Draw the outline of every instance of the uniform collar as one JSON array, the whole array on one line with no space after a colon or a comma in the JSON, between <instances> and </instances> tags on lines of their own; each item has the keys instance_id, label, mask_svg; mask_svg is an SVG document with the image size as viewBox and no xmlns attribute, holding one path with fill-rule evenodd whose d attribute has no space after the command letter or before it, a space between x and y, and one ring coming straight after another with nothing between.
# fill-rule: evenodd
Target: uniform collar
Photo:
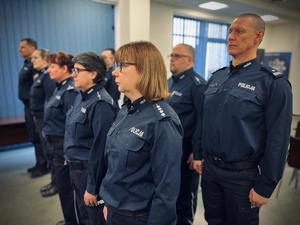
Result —
<instances>
[{"instance_id":1,"label":"uniform collar","mask_svg":"<svg viewBox=\"0 0 300 225\"><path fill-rule=\"evenodd\" d=\"M248 68L254 65L255 65L259 64L259 60L258 62L257 58L250 60L240 64L236 66L233 66L231 61L230 63L230 72L239 71L237 70Z\"/></svg>"},{"instance_id":2,"label":"uniform collar","mask_svg":"<svg viewBox=\"0 0 300 225\"><path fill-rule=\"evenodd\" d=\"M95 93L101 89L102 87L102 85L98 83L96 84L90 88L84 91L80 91L81 95L83 100L91 98L93 95L94 97L94 93Z\"/></svg>"},{"instance_id":3,"label":"uniform collar","mask_svg":"<svg viewBox=\"0 0 300 225\"><path fill-rule=\"evenodd\" d=\"M174 82L178 82L180 80L184 79L186 75L187 75L194 70L192 69L194 68L191 68L187 70L182 72L183 73L181 73L174 75L173 73L172 78Z\"/></svg>"},{"instance_id":4,"label":"uniform collar","mask_svg":"<svg viewBox=\"0 0 300 225\"><path fill-rule=\"evenodd\" d=\"M47 72L48 67L46 67L38 71L39 76L40 75L48 73Z\"/></svg>"},{"instance_id":5,"label":"uniform collar","mask_svg":"<svg viewBox=\"0 0 300 225\"><path fill-rule=\"evenodd\" d=\"M59 88L67 84L69 80L73 79L70 77L68 77L68 78L60 82L57 82L56 86L57 84L57 88L58 86Z\"/></svg>"},{"instance_id":6,"label":"uniform collar","mask_svg":"<svg viewBox=\"0 0 300 225\"><path fill-rule=\"evenodd\" d=\"M31 63L31 58L30 57L25 59L24 58L24 63L27 63L25 64L30 63Z\"/></svg>"},{"instance_id":7,"label":"uniform collar","mask_svg":"<svg viewBox=\"0 0 300 225\"><path fill-rule=\"evenodd\" d=\"M133 113L139 109L146 103L146 100L143 96L138 99L132 102L128 99L128 101L126 102L128 110L129 113Z\"/></svg>"}]
</instances>

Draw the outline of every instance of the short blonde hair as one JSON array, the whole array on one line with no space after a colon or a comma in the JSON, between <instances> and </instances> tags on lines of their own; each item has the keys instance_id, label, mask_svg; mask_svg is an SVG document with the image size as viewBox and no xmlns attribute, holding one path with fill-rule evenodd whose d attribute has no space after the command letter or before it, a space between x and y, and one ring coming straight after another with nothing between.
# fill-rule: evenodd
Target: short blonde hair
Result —
<instances>
[{"instance_id":1,"label":"short blonde hair","mask_svg":"<svg viewBox=\"0 0 300 225\"><path fill-rule=\"evenodd\" d=\"M143 41L136 42L131 42L124 45L119 48L116 53L116 62L125 61L132 62L136 63L136 68L138 72L141 76L141 80L137 87L137 88L145 98L148 101L156 101L167 98L169 96L167 80L167 71L161 54L157 48L151 42Z\"/></svg>"}]
</instances>

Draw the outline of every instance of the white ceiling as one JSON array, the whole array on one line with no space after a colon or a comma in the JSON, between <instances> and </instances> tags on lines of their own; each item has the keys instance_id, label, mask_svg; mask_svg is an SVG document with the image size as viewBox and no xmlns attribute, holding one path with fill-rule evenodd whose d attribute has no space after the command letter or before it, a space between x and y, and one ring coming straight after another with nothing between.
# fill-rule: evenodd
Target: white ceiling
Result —
<instances>
[{"instance_id":1,"label":"white ceiling","mask_svg":"<svg viewBox=\"0 0 300 225\"><path fill-rule=\"evenodd\" d=\"M264 15L269 14L280 17L279 21L269 22L275 24L291 22L300 23L300 0L213 0L227 4L230 7L215 11L202 9L198 7L199 4L208 2L212 0L151 0L151 1L182 8L191 9L199 11L206 12L220 16L223 16L233 18L243 13L255 13L259 15Z\"/></svg>"}]
</instances>

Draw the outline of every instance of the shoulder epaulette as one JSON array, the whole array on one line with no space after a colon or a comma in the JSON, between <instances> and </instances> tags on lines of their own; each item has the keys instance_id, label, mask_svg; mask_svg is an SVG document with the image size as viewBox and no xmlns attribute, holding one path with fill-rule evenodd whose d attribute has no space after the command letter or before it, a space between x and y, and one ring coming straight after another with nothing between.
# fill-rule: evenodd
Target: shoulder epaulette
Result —
<instances>
[{"instance_id":1,"label":"shoulder epaulette","mask_svg":"<svg viewBox=\"0 0 300 225\"><path fill-rule=\"evenodd\" d=\"M158 120L162 120L166 118L170 117L169 112L168 114L168 109L165 108L164 104L161 103L161 102L157 102L153 104L153 109L154 107L155 114L158 118Z\"/></svg>"},{"instance_id":2,"label":"shoulder epaulette","mask_svg":"<svg viewBox=\"0 0 300 225\"><path fill-rule=\"evenodd\" d=\"M271 74L274 78L278 79L276 78L284 77L284 75L280 72L273 68L265 65L261 65L261 69L264 71L265 71L269 74Z\"/></svg>"},{"instance_id":3,"label":"shoulder epaulette","mask_svg":"<svg viewBox=\"0 0 300 225\"><path fill-rule=\"evenodd\" d=\"M97 92L97 96L99 101L104 101L110 104L110 105L114 105L114 101L110 95L108 94L104 88L102 88L98 91Z\"/></svg>"},{"instance_id":4,"label":"shoulder epaulette","mask_svg":"<svg viewBox=\"0 0 300 225\"><path fill-rule=\"evenodd\" d=\"M205 81L199 76L201 75L197 75L195 73L192 77L192 79L196 85L197 86L203 84L205 84Z\"/></svg>"},{"instance_id":5,"label":"shoulder epaulette","mask_svg":"<svg viewBox=\"0 0 300 225\"><path fill-rule=\"evenodd\" d=\"M74 86L70 85L69 85L66 90L69 91L70 90L74 90L76 88Z\"/></svg>"},{"instance_id":6,"label":"shoulder epaulette","mask_svg":"<svg viewBox=\"0 0 300 225\"><path fill-rule=\"evenodd\" d=\"M217 72L228 68L229 67L223 67L219 69L211 73L213 74Z\"/></svg>"}]
</instances>

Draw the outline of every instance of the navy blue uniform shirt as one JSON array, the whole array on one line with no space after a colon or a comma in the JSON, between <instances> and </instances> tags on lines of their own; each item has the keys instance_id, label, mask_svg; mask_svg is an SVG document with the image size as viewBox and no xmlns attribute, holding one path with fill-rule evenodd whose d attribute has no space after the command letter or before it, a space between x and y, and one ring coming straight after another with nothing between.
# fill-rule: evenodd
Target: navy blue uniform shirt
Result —
<instances>
[{"instance_id":1,"label":"navy blue uniform shirt","mask_svg":"<svg viewBox=\"0 0 300 225\"><path fill-rule=\"evenodd\" d=\"M33 65L30 58L24 60L24 64L19 73L19 78L18 95L20 100L25 101L29 101L30 95L30 89L33 83L33 77L36 72L33 67Z\"/></svg>"},{"instance_id":2,"label":"navy blue uniform shirt","mask_svg":"<svg viewBox=\"0 0 300 225\"><path fill-rule=\"evenodd\" d=\"M209 81L205 96L203 119L202 148L205 154L215 156L227 162L233 162L248 161L260 163L261 169L261 173L256 182L254 188L257 193L269 198L281 177L285 163L286 156L290 133L290 127L292 115L292 96L290 83L287 79L271 68L262 65L255 59L236 66L238 67L223 68L215 72Z\"/></svg>"},{"instance_id":3,"label":"navy blue uniform shirt","mask_svg":"<svg viewBox=\"0 0 300 225\"><path fill-rule=\"evenodd\" d=\"M50 136L56 136L63 137L65 132L65 124L66 114L69 109L73 103L75 98L78 93L74 88L73 79L71 77L59 83L58 83L53 95L45 105L44 117L43 128L43 134Z\"/></svg>"},{"instance_id":4,"label":"navy blue uniform shirt","mask_svg":"<svg viewBox=\"0 0 300 225\"><path fill-rule=\"evenodd\" d=\"M51 80L48 73L47 68L43 69L34 75L34 82L31 87L30 94L30 107L32 112L43 112L44 110L45 102L49 100L51 96L52 96L56 86L55 81Z\"/></svg>"},{"instance_id":5,"label":"navy blue uniform shirt","mask_svg":"<svg viewBox=\"0 0 300 225\"><path fill-rule=\"evenodd\" d=\"M192 152L194 152L194 159L202 159L202 155L198 155L203 151L200 151L201 143L201 133L202 123L201 125L202 108L204 97L203 93L206 89L206 81L202 79L192 68L182 73L177 75L173 75L168 81L169 89L171 96L168 102L176 112L178 115L182 124L184 130L183 149L185 156L187 156Z\"/></svg>"},{"instance_id":6,"label":"navy blue uniform shirt","mask_svg":"<svg viewBox=\"0 0 300 225\"><path fill-rule=\"evenodd\" d=\"M70 160L81 160L88 161L88 177L86 190L90 193L94 195L98 194L101 182L105 173L104 158L103 160L104 154L105 142L107 133L115 118L117 111L117 107L112 99L101 84L97 84L85 92L78 93L73 105L67 113L66 120L64 147L65 157Z\"/></svg>"},{"instance_id":7,"label":"navy blue uniform shirt","mask_svg":"<svg viewBox=\"0 0 300 225\"><path fill-rule=\"evenodd\" d=\"M118 101L120 96L120 92L118 91L118 87L115 82L115 79L112 74L113 68L109 68L106 73L106 78L104 86L107 91L114 100L117 105L118 105Z\"/></svg>"},{"instance_id":8,"label":"navy blue uniform shirt","mask_svg":"<svg viewBox=\"0 0 300 225\"><path fill-rule=\"evenodd\" d=\"M171 107L163 100L155 102L147 102L143 97L130 104L124 104L108 133L105 153L108 163L108 169L105 177L102 183L100 194L107 205L118 209L134 211L141 210L149 210L148 225L172 225L176 223L176 202L179 191L180 183L180 173L182 149L182 137L183 133L179 118Z\"/></svg>"}]
</instances>

